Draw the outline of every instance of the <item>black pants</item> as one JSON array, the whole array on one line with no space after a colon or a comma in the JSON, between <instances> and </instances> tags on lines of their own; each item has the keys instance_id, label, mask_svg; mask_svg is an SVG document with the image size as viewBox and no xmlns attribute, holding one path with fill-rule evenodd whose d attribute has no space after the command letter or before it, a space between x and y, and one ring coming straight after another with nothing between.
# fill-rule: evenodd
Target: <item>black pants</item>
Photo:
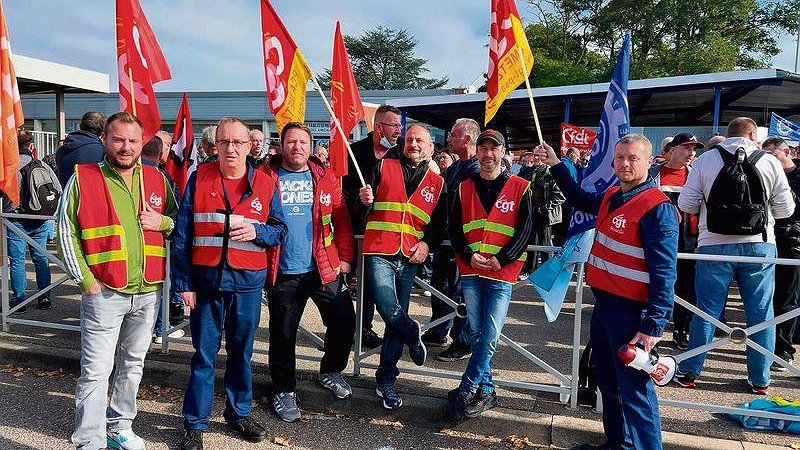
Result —
<instances>
[{"instance_id":1,"label":"black pants","mask_svg":"<svg viewBox=\"0 0 800 450\"><path fill-rule=\"evenodd\" d=\"M436 252L433 261L433 269L431 279L431 285L457 303L463 302L460 284L460 278L455 260L454 250L450 247L441 246ZM429 329L426 333L441 339L449 334L453 341L463 346L469 346L469 326L466 318L456 317ZM453 312L453 308L436 297L431 296L431 322Z\"/></svg>"},{"instance_id":2,"label":"black pants","mask_svg":"<svg viewBox=\"0 0 800 450\"><path fill-rule=\"evenodd\" d=\"M275 285L269 289L268 301L270 334L269 366L275 392L294 392L296 387L295 371L296 355L296 340L298 328L308 297L316 304L326 329L324 341L324 355L320 364L320 373L341 372L346 367L355 329L355 314L345 278L341 276L332 282L322 286L317 270L305 274L293 275L279 275Z\"/></svg>"},{"instance_id":3,"label":"black pants","mask_svg":"<svg viewBox=\"0 0 800 450\"><path fill-rule=\"evenodd\" d=\"M529 241L529 245L536 245L549 246L553 245L551 227L550 225L544 225L546 217L536 216L533 233ZM531 273L537 269L542 264L548 260L550 256L550 252L536 251L529 251L527 254L527 259L523 267L522 273Z\"/></svg>"},{"instance_id":4,"label":"black pants","mask_svg":"<svg viewBox=\"0 0 800 450\"><path fill-rule=\"evenodd\" d=\"M775 265L775 289L773 299L774 314L776 317L798 307L798 300L800 296L800 266ZM775 354L782 357L794 358L795 350L792 344L796 318L794 318L776 325L776 333ZM778 258L800 259L800 253L793 250L790 243L783 239L776 239Z\"/></svg>"},{"instance_id":5,"label":"black pants","mask_svg":"<svg viewBox=\"0 0 800 450\"><path fill-rule=\"evenodd\" d=\"M677 264L677 277L675 285L675 294L693 305L697 305L697 300L695 290L695 260L678 259ZM693 315L690 311L676 303L673 310L673 316L674 330L689 333L689 328Z\"/></svg>"}]
</instances>

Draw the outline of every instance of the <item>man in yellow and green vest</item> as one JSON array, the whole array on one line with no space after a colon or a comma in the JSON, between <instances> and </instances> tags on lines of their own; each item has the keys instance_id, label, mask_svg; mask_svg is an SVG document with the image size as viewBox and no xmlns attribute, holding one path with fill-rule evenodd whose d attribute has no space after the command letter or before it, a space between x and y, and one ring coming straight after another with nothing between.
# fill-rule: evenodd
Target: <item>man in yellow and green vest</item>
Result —
<instances>
[{"instance_id":1,"label":"man in yellow and green vest","mask_svg":"<svg viewBox=\"0 0 800 450\"><path fill-rule=\"evenodd\" d=\"M424 365L427 351L422 341L420 324L408 316L410 292L418 266L427 258L430 249L436 249L441 241L446 221L445 185L441 176L432 172L427 159L432 153L433 145L429 131L424 125L416 124L408 128L404 142L403 155L398 159L383 159L375 166L372 183L359 190L360 201L372 209L368 213L363 245L364 269L378 311L386 324L379 366L376 372L377 394L382 398L385 409L396 409L402 406L402 400L394 386L399 373L397 363L402 355L404 345L408 346L412 361L419 366Z\"/></svg>"},{"instance_id":2,"label":"man in yellow and green vest","mask_svg":"<svg viewBox=\"0 0 800 450\"><path fill-rule=\"evenodd\" d=\"M136 414L136 397L155 317L155 310L166 274L166 238L173 230L177 207L173 192L164 176L154 167L141 165L139 161L143 142L142 122L130 113L120 112L108 118L101 136L105 149L105 156L102 162L76 165L75 173L67 182L58 212L58 249L69 273L82 291L81 308L81 374L76 387L76 424L71 439L76 448L92 450L101 448L144 449L144 441L132 431L132 422ZM107 403L109 378L115 367L116 354L116 369L112 384L110 405Z\"/></svg>"},{"instance_id":3,"label":"man in yellow and green vest","mask_svg":"<svg viewBox=\"0 0 800 450\"><path fill-rule=\"evenodd\" d=\"M530 182L503 170L501 162L505 152L505 140L500 132L489 129L480 134L476 140L480 172L461 182L454 194L449 219L449 232L461 278L461 284L471 335L472 353L458 388L450 392L449 419L458 423L466 417L474 417L496 405L495 387L492 381L491 366L510 303L513 286L517 281L525 260L527 243L533 229Z\"/></svg>"}]
</instances>

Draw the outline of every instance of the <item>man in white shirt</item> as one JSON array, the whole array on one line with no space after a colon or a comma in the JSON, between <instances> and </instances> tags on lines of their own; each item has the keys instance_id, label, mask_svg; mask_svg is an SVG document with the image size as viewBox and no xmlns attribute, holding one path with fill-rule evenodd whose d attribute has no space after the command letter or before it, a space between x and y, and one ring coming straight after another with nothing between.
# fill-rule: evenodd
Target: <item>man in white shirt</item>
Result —
<instances>
[{"instance_id":1,"label":"man in white shirt","mask_svg":"<svg viewBox=\"0 0 800 450\"><path fill-rule=\"evenodd\" d=\"M774 226L775 219L785 218L793 214L794 204L786 176L779 161L768 153L755 158L753 152L757 150L757 124L750 118L740 117L731 121L728 126L727 138L712 150L706 151L696 160L678 199L679 208L688 213L700 213L697 253L733 256L776 257ZM709 231L709 195L716 179L724 165L721 151L736 156L741 150L750 161L756 159L755 169L760 177L767 205L765 230L753 235L716 233ZM719 317L728 294L728 287L734 276L737 281L747 318L747 327L772 319L774 315L772 303L775 269L774 264L697 261L696 272L697 307L714 317ZM770 379L770 359L748 346L746 350L749 386L754 394L766 394ZM675 381L683 387L693 387L702 368L706 353L681 361ZM697 317L691 322L689 350L710 343L714 332L714 325ZM775 341L775 325L748 337L772 353Z\"/></svg>"}]
</instances>

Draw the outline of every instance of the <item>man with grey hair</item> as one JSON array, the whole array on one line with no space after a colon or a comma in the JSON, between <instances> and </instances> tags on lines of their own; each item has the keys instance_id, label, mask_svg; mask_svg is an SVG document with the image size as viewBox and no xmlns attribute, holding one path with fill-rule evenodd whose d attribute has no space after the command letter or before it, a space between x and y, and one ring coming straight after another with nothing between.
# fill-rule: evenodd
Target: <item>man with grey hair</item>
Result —
<instances>
[{"instance_id":1,"label":"man with grey hair","mask_svg":"<svg viewBox=\"0 0 800 450\"><path fill-rule=\"evenodd\" d=\"M247 160L248 165L257 168L266 161L267 157L265 145L265 135L258 129L252 129L249 133L251 145L250 151Z\"/></svg>"},{"instance_id":2,"label":"man with grey hair","mask_svg":"<svg viewBox=\"0 0 800 450\"><path fill-rule=\"evenodd\" d=\"M450 213L452 202L458 186L464 180L480 173L480 165L476 157L476 141L480 133L480 127L475 120L468 118L461 118L456 120L447 138L450 151L460 158L449 167L444 176L448 194L446 198L448 215ZM423 341L429 347L446 346L448 333L453 342L435 358L441 361L456 361L469 357L472 352L469 340L469 325L466 318L455 317L427 330L423 336ZM435 250L431 280L432 286L456 302L463 303L458 270L454 262L455 254L451 245L441 246ZM452 312L452 308L437 298L431 297L431 322Z\"/></svg>"},{"instance_id":3,"label":"man with grey hair","mask_svg":"<svg viewBox=\"0 0 800 450\"><path fill-rule=\"evenodd\" d=\"M603 403L603 421L607 442L604 446L582 445L577 449L633 448L640 450L658 450L662 449L661 426L657 399L652 379L644 371L627 368L617 356L618 349L629 344L638 346L649 353L660 339L673 307L679 225L679 220L674 206L647 175L652 161L652 144L645 136L633 134L624 137L615 145L613 165L620 184L602 193L587 193L571 178L567 169L549 145L543 143L536 149L550 166L558 184L574 208L597 216L595 240L588 259L586 279L596 300L590 327L590 340L593 346L592 356Z\"/></svg>"},{"instance_id":4,"label":"man with grey hair","mask_svg":"<svg viewBox=\"0 0 800 450\"><path fill-rule=\"evenodd\" d=\"M200 148L203 159L202 163L217 161L218 157L218 151L215 142L217 125L213 125L204 128L202 131L202 135L200 143Z\"/></svg>"}]
</instances>

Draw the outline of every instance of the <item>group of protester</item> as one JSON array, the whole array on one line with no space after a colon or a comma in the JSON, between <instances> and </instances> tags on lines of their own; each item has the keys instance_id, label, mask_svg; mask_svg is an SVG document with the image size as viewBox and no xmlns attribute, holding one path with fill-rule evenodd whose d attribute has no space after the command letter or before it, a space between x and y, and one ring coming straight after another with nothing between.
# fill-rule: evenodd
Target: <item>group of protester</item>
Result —
<instances>
[{"instance_id":1,"label":"group of protester","mask_svg":"<svg viewBox=\"0 0 800 450\"><path fill-rule=\"evenodd\" d=\"M605 447L585 445L579 448L662 448L657 397L648 374L623 365L616 355L618 347L631 342L649 351L660 341L670 317L675 323L673 337L680 348L697 348L711 341L714 325L672 305L675 293L714 317L722 317L730 280L736 277L750 326L797 307L798 268L762 264L677 261L678 251L739 256L796 257L800 254L800 212L795 210L800 174L785 141L769 138L758 151L755 121L740 117L729 123L727 137L695 159L695 151L704 146L686 132L671 138L662 164L652 165L652 145L646 137L634 134L622 138L614 147L614 169L621 185L593 195L580 188L579 155L570 149L562 159L546 142L524 155L518 175L510 172L504 135L466 118L457 120L448 136L448 149L436 155L430 130L422 124L409 125L403 137L400 110L384 105L375 112L375 130L351 146L366 181L362 186L352 160L347 177L335 178L321 158L311 154L312 132L300 122L284 125L272 155L263 133L230 116L203 130L200 146L204 158L181 193L159 169L169 152L170 135L161 132L145 144L140 120L128 113L84 115L80 131L70 134L57 154L58 174L64 187L58 207L57 244L61 258L81 290L81 373L76 386L76 427L71 440L78 449L143 449L144 441L132 431L136 397L166 275L167 245L171 245L172 316L183 316L183 304L190 309L190 331L195 351L183 404L184 432L180 449L203 449L203 433L210 427L216 357L225 336L225 422L245 440L259 443L267 432L251 415L253 400L251 357L265 290L269 315L269 367L274 389L272 405L279 418L290 423L300 419L295 377L297 328L309 297L316 304L326 329L318 381L340 399L353 393L343 375L356 331L350 284L359 244L365 266L362 344L381 347L375 392L386 409L397 409L404 403L396 384L404 348L415 365L425 365L429 347L450 345L440 356L446 362L470 357L458 387L449 392L446 417L455 423L479 415L497 404L491 365L507 314L513 286L524 272L534 270L540 255L525 252L529 243L546 244L553 238L549 228L563 221L562 204L597 216L596 235L585 274L596 301L591 323L592 356L604 405ZM735 163L755 173L763 197L761 222L747 234L718 228L718 207L746 203L740 198L719 199L718 179ZM432 253L431 285L466 308L466 314L426 329L408 314L414 276ZM791 362L794 321L788 321L775 332L774 325L750 336L755 342ZM749 390L765 395L770 381L770 359L748 348ZM682 386L693 387L706 354L682 361L676 379ZM433 296L432 321L452 313L452 308ZM386 323L382 339L371 327L375 309ZM19 149L31 149L23 131ZM25 290L14 284L15 299Z\"/></svg>"}]
</instances>

